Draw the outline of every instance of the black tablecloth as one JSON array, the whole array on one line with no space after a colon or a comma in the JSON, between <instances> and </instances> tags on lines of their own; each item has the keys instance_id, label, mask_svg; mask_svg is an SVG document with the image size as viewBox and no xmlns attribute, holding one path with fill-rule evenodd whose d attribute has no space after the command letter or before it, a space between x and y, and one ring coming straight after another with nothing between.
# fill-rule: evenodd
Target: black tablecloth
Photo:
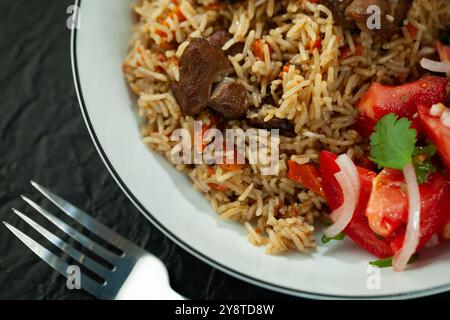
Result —
<instances>
[{"instance_id":1,"label":"black tablecloth","mask_svg":"<svg viewBox=\"0 0 450 320\"><path fill-rule=\"evenodd\" d=\"M128 200L110 176L100 159L90 139L79 110L73 83L70 62L70 31L66 28L67 11L73 0L0 0L0 221L6 221L28 232L36 238L41 239L9 210L14 207L34 217L39 217L18 198L23 193L52 209L29 184L30 178L49 187L58 194L81 207L127 238L160 257L168 268L173 288L186 297L204 299L244 299L287 298L282 295L247 284L212 268L180 249L147 221ZM37 258L2 225L0 225L0 299L88 299L93 298L82 291L68 291L65 279Z\"/></svg>"}]
</instances>

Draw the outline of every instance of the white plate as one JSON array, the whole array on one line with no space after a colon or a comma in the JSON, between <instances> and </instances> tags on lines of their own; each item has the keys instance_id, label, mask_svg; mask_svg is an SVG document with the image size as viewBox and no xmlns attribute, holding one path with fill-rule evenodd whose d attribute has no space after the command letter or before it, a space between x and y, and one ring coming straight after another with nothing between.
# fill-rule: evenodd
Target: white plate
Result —
<instances>
[{"instance_id":1,"label":"white plate","mask_svg":"<svg viewBox=\"0 0 450 320\"><path fill-rule=\"evenodd\" d=\"M391 269L373 270L367 263L374 258L348 240L319 246L317 252L307 256L295 253L287 256L272 256L264 254L264 249L252 246L246 239L246 233L243 226L219 219L202 195L194 191L189 180L183 175L177 172L160 156L152 152L141 142L134 99L129 93L122 72L122 61L127 53L132 24L130 10L131 0L85 0L76 2L81 8L81 29L72 31L72 54L74 75L82 111L94 142L102 158L119 185L140 211L156 226L179 245L197 257L219 269L236 277L260 286L296 296L320 298L400 298L424 296L450 290L450 245L426 251L415 264L404 273L395 273Z\"/></svg>"}]
</instances>

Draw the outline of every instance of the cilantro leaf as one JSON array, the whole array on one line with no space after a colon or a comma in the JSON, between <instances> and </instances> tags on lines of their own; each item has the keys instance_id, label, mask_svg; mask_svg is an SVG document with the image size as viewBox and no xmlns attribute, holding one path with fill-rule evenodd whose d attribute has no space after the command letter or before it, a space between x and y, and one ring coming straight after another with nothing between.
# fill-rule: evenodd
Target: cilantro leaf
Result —
<instances>
[{"instance_id":1,"label":"cilantro leaf","mask_svg":"<svg viewBox=\"0 0 450 320\"><path fill-rule=\"evenodd\" d=\"M436 166L432 163L431 159L436 153L436 147L431 144L425 147L416 147L413 153L413 162L415 169L418 183L421 184L427 182L429 174L436 172L437 170Z\"/></svg>"},{"instance_id":2,"label":"cilantro leaf","mask_svg":"<svg viewBox=\"0 0 450 320\"><path fill-rule=\"evenodd\" d=\"M345 238L345 234L346 233L342 232L340 233L334 237L330 238L324 235L323 234L321 240L323 244L325 244L332 240L335 240L340 241L344 239Z\"/></svg>"},{"instance_id":3,"label":"cilantro leaf","mask_svg":"<svg viewBox=\"0 0 450 320\"><path fill-rule=\"evenodd\" d=\"M390 258L381 259L369 262L370 265L376 266L380 268L383 268L392 267L393 263L393 257L388 257ZM414 263L418 258L418 254L416 254L412 256L408 262L408 264Z\"/></svg>"},{"instance_id":4,"label":"cilantro leaf","mask_svg":"<svg viewBox=\"0 0 450 320\"><path fill-rule=\"evenodd\" d=\"M405 118L398 119L396 115L392 113L383 117L376 125L374 133L370 136L371 152L370 159L376 163L381 168L403 169L407 164L411 163L414 149L416 142L416 137L417 133L415 129L410 129L411 121Z\"/></svg>"}]
</instances>

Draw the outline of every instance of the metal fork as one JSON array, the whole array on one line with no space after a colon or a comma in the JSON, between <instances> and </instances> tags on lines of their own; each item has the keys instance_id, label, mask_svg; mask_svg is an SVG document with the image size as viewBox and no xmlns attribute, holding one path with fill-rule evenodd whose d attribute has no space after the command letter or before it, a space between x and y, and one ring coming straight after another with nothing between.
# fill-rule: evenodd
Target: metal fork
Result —
<instances>
[{"instance_id":1,"label":"metal fork","mask_svg":"<svg viewBox=\"0 0 450 320\"><path fill-rule=\"evenodd\" d=\"M176 300L185 299L170 288L168 274L166 269L162 262L152 255L119 235L94 219L89 215L35 182L31 181L32 186L40 192L67 215L89 230L90 232L121 251L121 255L94 241L67 224L25 196L21 198L67 235L99 257L111 264L112 268L107 267L84 254L28 217L16 209L12 209L14 213L54 245L64 252L81 265L95 274L99 279L93 279L80 270L80 282L81 288L99 299L147 299L158 300L169 299ZM73 269L68 263L7 222L2 222L5 226L38 256L54 269L67 278L69 270Z\"/></svg>"}]
</instances>

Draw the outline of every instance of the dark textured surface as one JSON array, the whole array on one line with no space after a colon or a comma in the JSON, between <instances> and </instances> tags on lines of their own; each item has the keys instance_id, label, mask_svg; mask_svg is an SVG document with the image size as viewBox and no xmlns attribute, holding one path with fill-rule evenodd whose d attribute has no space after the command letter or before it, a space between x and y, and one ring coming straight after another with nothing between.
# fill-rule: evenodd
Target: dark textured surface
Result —
<instances>
[{"instance_id":1,"label":"dark textured surface","mask_svg":"<svg viewBox=\"0 0 450 320\"><path fill-rule=\"evenodd\" d=\"M25 194L52 209L31 187L27 181L33 179L86 210L127 238L159 256L168 267L173 288L189 298L279 298L284 296L251 286L226 275L201 262L175 245L145 220L123 194L110 176L100 159L91 141L79 110L73 83L70 62L70 31L66 28L67 10L72 0L0 0L0 207L0 221L7 221L26 231L30 230L11 213L10 208L15 207L34 217L38 215L24 205L18 196ZM4 226L0 224L0 298L55 299L89 299L90 296L81 291L68 291L65 286L65 279L41 261L7 231Z\"/></svg>"},{"instance_id":2,"label":"dark textured surface","mask_svg":"<svg viewBox=\"0 0 450 320\"><path fill-rule=\"evenodd\" d=\"M121 192L102 163L88 135L79 110L71 74L69 45L70 33L66 26L66 10L72 0L0 0L0 215L0 221L7 221L26 231L30 230L11 213L10 208L15 207L34 217L38 216L18 199L21 194L25 194L51 208L31 187L27 181L34 179L90 213L129 239L159 256L169 268L172 285L178 292L190 298L211 299L250 299L285 298L285 296L252 286L226 275L201 262L176 246L145 220ZM4 226L0 224L0 299L91 299L82 291L70 291L66 289L65 280L35 256L6 230Z\"/></svg>"}]
</instances>

